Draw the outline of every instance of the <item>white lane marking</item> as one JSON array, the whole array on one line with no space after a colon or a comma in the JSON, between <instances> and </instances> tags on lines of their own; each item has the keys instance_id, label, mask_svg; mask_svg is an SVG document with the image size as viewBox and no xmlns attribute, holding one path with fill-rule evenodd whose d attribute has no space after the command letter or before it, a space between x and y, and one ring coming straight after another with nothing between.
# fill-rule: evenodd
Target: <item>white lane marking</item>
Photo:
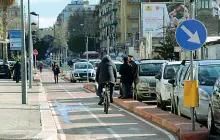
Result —
<instances>
[{"instance_id":1,"label":"white lane marking","mask_svg":"<svg viewBox=\"0 0 220 140\"><path fill-rule=\"evenodd\" d=\"M167 135L170 139L171 140L176 140L176 139L172 134L165 130L159 127L144 119L136 115L135 114L128 111L114 104L111 104L111 106L115 106L114 107L119 109L119 111L121 111L125 112L130 115L143 122L157 129ZM90 90L89 92L91 92Z\"/></svg>"},{"instance_id":2,"label":"white lane marking","mask_svg":"<svg viewBox=\"0 0 220 140\"><path fill-rule=\"evenodd\" d=\"M100 124L105 127L107 127L107 124L106 124L101 120L94 114L88 109L85 110L95 119L100 123L98 124ZM112 129L110 128L106 128L116 139L117 140L122 140L120 136ZM76 98L65 88L61 85L59 85L60 87L66 91L66 93L67 93L74 99ZM81 103L79 103L80 106L85 106Z\"/></svg>"},{"instance_id":3,"label":"white lane marking","mask_svg":"<svg viewBox=\"0 0 220 140\"><path fill-rule=\"evenodd\" d=\"M62 129L57 116L55 110L52 106L53 106L51 102L49 104L51 107L52 114L54 118L57 128L59 132L60 138L62 140L66 140L66 137L64 131Z\"/></svg>"},{"instance_id":4,"label":"white lane marking","mask_svg":"<svg viewBox=\"0 0 220 140\"><path fill-rule=\"evenodd\" d=\"M165 130L159 127L144 119L126 110L114 104L111 104L111 106L115 106L114 107L119 109L120 110L125 112L130 115L143 122L157 129L162 132L168 136L170 140L176 140L174 136L172 134Z\"/></svg>"}]
</instances>

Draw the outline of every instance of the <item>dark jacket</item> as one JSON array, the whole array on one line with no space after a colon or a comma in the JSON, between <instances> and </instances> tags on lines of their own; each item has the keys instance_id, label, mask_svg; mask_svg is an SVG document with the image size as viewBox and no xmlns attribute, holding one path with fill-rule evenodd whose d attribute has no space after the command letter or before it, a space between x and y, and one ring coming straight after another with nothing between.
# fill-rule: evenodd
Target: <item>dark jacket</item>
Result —
<instances>
[{"instance_id":1,"label":"dark jacket","mask_svg":"<svg viewBox=\"0 0 220 140\"><path fill-rule=\"evenodd\" d=\"M121 83L130 84L132 84L133 80L133 73L132 75L133 70L132 65L128 63L125 63L120 66L120 71L119 72L121 76Z\"/></svg>"},{"instance_id":2,"label":"dark jacket","mask_svg":"<svg viewBox=\"0 0 220 140\"><path fill-rule=\"evenodd\" d=\"M15 77L16 76L20 76L21 72L21 64L19 63L15 63L13 68L14 72Z\"/></svg>"},{"instance_id":3,"label":"dark jacket","mask_svg":"<svg viewBox=\"0 0 220 140\"><path fill-rule=\"evenodd\" d=\"M102 60L102 61L99 65L97 69L96 76L96 81L100 84L98 85L108 82L114 84L116 83L117 77L117 70L115 65L112 61L111 63L110 57L106 57L106 55Z\"/></svg>"},{"instance_id":4,"label":"dark jacket","mask_svg":"<svg viewBox=\"0 0 220 140\"><path fill-rule=\"evenodd\" d=\"M132 80L134 83L135 78L136 79L138 71L138 67L136 63L134 61L130 61L129 63L132 67L132 76L133 76Z\"/></svg>"},{"instance_id":5,"label":"dark jacket","mask_svg":"<svg viewBox=\"0 0 220 140\"><path fill-rule=\"evenodd\" d=\"M58 67L54 67L54 75L58 75L60 72L60 68Z\"/></svg>"}]
</instances>

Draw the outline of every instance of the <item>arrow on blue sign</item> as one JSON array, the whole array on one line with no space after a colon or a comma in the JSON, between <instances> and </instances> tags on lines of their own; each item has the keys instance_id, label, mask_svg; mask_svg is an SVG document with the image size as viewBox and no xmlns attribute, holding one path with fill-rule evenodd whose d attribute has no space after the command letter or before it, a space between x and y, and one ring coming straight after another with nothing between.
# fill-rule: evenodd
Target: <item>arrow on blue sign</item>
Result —
<instances>
[{"instance_id":1,"label":"arrow on blue sign","mask_svg":"<svg viewBox=\"0 0 220 140\"><path fill-rule=\"evenodd\" d=\"M203 46L203 45L206 41L207 35L207 31L204 25L204 24L197 20L187 20L178 26L178 27L176 31L176 40L180 47L181 47L186 50L194 50L198 49Z\"/></svg>"},{"instance_id":2,"label":"arrow on blue sign","mask_svg":"<svg viewBox=\"0 0 220 140\"><path fill-rule=\"evenodd\" d=\"M197 30L194 34L189 31L183 24L181 27L181 29L190 37L187 41L194 43L201 44L198 34Z\"/></svg>"}]
</instances>

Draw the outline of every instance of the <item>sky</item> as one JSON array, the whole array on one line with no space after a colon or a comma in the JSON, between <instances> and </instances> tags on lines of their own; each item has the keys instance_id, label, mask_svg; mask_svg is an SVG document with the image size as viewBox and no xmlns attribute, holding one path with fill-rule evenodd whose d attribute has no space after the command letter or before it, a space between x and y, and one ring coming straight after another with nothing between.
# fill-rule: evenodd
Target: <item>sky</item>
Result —
<instances>
[{"instance_id":1,"label":"sky","mask_svg":"<svg viewBox=\"0 0 220 140\"><path fill-rule=\"evenodd\" d=\"M31 11L33 11L39 14L40 16L40 28L44 28L51 27L55 22L57 17L62 11L66 6L66 5L71 3L71 0L30 0L31 4ZM90 4L96 4L100 1L98 0L89 0L90 2ZM37 17L31 16L32 20L37 21ZM27 1L29 0L24 0L25 7L27 7ZM25 11L26 13L28 12L26 11ZM27 11L27 8L26 9Z\"/></svg>"}]
</instances>

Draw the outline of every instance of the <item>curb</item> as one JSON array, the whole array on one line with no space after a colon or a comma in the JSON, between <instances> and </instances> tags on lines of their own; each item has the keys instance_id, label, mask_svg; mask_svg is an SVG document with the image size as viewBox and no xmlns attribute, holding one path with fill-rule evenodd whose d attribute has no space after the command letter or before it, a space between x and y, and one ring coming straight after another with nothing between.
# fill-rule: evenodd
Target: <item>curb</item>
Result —
<instances>
[{"instance_id":1,"label":"curb","mask_svg":"<svg viewBox=\"0 0 220 140\"><path fill-rule=\"evenodd\" d=\"M208 140L209 138L209 133L207 128L198 123L195 124L196 131L192 131L191 128L191 120L184 118L168 112L162 110L158 108L153 108L146 104L141 102L130 99L122 99L114 98L114 103L128 110L133 112L137 115L154 123L176 134L180 139L181 140ZM94 86L91 84L85 84L84 87L94 93L93 88Z\"/></svg>"},{"instance_id":2,"label":"curb","mask_svg":"<svg viewBox=\"0 0 220 140\"><path fill-rule=\"evenodd\" d=\"M41 117L42 131L37 135L33 137L33 139L37 139L50 140L57 140L57 130L55 122L53 118L51 110L48 103L46 94L44 88L41 83L41 79L40 78L40 82L37 82L38 88L39 86L38 92L39 90L39 101Z\"/></svg>"},{"instance_id":3,"label":"curb","mask_svg":"<svg viewBox=\"0 0 220 140\"><path fill-rule=\"evenodd\" d=\"M96 93L95 86L94 84L84 84L83 88L87 89L92 92L95 93Z\"/></svg>"}]
</instances>

